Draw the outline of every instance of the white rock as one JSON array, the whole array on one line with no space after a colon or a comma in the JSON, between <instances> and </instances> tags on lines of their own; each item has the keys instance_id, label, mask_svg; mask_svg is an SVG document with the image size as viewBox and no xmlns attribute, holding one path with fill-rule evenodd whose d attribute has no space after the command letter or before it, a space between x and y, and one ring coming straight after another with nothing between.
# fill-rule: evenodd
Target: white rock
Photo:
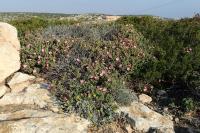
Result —
<instances>
[{"instance_id":1,"label":"white rock","mask_svg":"<svg viewBox=\"0 0 200 133\"><path fill-rule=\"evenodd\" d=\"M19 51L20 49L20 45L19 41L17 37L17 32L16 28L6 23L1 23L0 21L0 83L4 82L6 78L12 74L13 73L20 69L20 55Z\"/></svg>"},{"instance_id":2,"label":"white rock","mask_svg":"<svg viewBox=\"0 0 200 133\"><path fill-rule=\"evenodd\" d=\"M0 42L7 42L13 45L13 46L16 50L20 50L20 43L18 39L17 30L16 28L9 24L8 23L0 22Z\"/></svg>"},{"instance_id":3,"label":"white rock","mask_svg":"<svg viewBox=\"0 0 200 133\"><path fill-rule=\"evenodd\" d=\"M141 94L140 96L139 94L139 101L143 103L150 103L152 100L153 99L149 96L145 94Z\"/></svg>"},{"instance_id":4,"label":"white rock","mask_svg":"<svg viewBox=\"0 0 200 133\"><path fill-rule=\"evenodd\" d=\"M4 95L7 91L9 89L5 86L0 86L0 99L3 95L4 97Z\"/></svg>"},{"instance_id":5,"label":"white rock","mask_svg":"<svg viewBox=\"0 0 200 133\"><path fill-rule=\"evenodd\" d=\"M41 108L44 108L49 106L54 107L51 99L50 94L48 91L49 90L43 89L41 88L40 84L34 84L30 86L23 91L21 92L17 92L9 93L5 94L3 98L1 99L0 100L0 106L11 105L35 105Z\"/></svg>"},{"instance_id":6,"label":"white rock","mask_svg":"<svg viewBox=\"0 0 200 133\"><path fill-rule=\"evenodd\" d=\"M11 92L18 92L23 91L24 88L29 86L31 83L35 78L35 76L33 76L19 72L17 72L17 74L16 72L10 81L8 81L8 82L9 87L11 88Z\"/></svg>"},{"instance_id":7,"label":"white rock","mask_svg":"<svg viewBox=\"0 0 200 133\"><path fill-rule=\"evenodd\" d=\"M127 107L120 107L118 110L118 112L123 112L127 114L128 114L128 119L131 125L132 126L136 128L137 130L147 132L151 129L158 129L160 132L165 133L174 133L174 128L173 122L168 116L164 116L150 109L146 106L141 103L135 102L133 102L131 106Z\"/></svg>"},{"instance_id":8,"label":"white rock","mask_svg":"<svg viewBox=\"0 0 200 133\"><path fill-rule=\"evenodd\" d=\"M13 112L3 113L5 114L0 114L0 132L3 133L52 133L87 133L88 126L90 123L86 120L76 116L66 116L63 114L59 114L48 111L32 110L24 109L26 110L21 110Z\"/></svg>"}]
</instances>

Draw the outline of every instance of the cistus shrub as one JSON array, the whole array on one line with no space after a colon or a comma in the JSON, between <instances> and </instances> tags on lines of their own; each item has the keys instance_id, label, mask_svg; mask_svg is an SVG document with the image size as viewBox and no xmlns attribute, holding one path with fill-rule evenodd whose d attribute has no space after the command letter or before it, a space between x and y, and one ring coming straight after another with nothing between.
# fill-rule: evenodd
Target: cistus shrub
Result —
<instances>
[{"instance_id":1,"label":"cistus shrub","mask_svg":"<svg viewBox=\"0 0 200 133\"><path fill-rule=\"evenodd\" d=\"M91 120L95 124L101 124L113 120L116 114L114 112L118 104L123 105L129 105L132 101L137 100L136 95L133 96L131 91L126 84L126 82L134 71L135 67L142 60L149 57L149 53L146 51L151 48L145 47L146 40L130 26L117 25L112 23L104 25L106 24L83 25L68 27L60 27L62 32L58 32L59 27L51 27L51 29L47 29L48 32L44 32L45 34L49 33L54 34L54 37L69 37L74 38L72 43L67 51L56 56L56 65L47 72L47 79L52 82L54 88L52 91L57 97L64 110L68 112L74 111L82 116Z\"/></svg>"},{"instance_id":2,"label":"cistus shrub","mask_svg":"<svg viewBox=\"0 0 200 133\"><path fill-rule=\"evenodd\" d=\"M156 18L149 16L145 16L143 17L124 17L119 20L118 23L125 24L131 24L149 40L149 44L154 48L152 54L153 58L147 60L138 66L137 72L135 73L133 77L142 80L158 89L163 89L174 88L174 93L176 90L176 88L182 88L182 91L185 93L182 98L192 95L197 101L200 97L199 92L199 78L198 76L200 72L200 19L196 18L192 18L177 20L167 20Z\"/></svg>"}]
</instances>

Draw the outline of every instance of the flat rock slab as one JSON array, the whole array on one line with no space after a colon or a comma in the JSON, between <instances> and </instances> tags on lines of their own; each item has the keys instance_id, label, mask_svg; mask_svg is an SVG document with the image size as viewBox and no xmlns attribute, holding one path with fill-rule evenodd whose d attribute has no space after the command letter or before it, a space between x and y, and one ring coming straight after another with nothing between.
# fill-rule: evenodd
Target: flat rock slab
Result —
<instances>
[{"instance_id":1,"label":"flat rock slab","mask_svg":"<svg viewBox=\"0 0 200 133\"><path fill-rule=\"evenodd\" d=\"M124 107L120 107L118 110L118 112L122 112L129 115L127 117L132 127L136 128L136 130L147 132L151 130L151 129L155 129L159 131L159 133L174 133L174 127L173 122L174 121L170 120L169 116L164 116L150 109L146 106L141 103L137 102L134 102L130 105L132 106Z\"/></svg>"},{"instance_id":2,"label":"flat rock slab","mask_svg":"<svg viewBox=\"0 0 200 133\"><path fill-rule=\"evenodd\" d=\"M39 108L43 108L48 107L52 104L53 104L53 100L52 102L51 97L49 91L40 87L42 86L39 84L34 84L30 86L23 91L21 92L8 93L1 98L0 101L0 106L11 105L27 105L27 104L31 105L35 105L39 107Z\"/></svg>"},{"instance_id":3,"label":"flat rock slab","mask_svg":"<svg viewBox=\"0 0 200 133\"><path fill-rule=\"evenodd\" d=\"M35 78L35 76L33 76L19 72L15 73L11 80L7 83L11 89L11 92L18 92L23 91L24 88L29 86Z\"/></svg>"},{"instance_id":4,"label":"flat rock slab","mask_svg":"<svg viewBox=\"0 0 200 133\"><path fill-rule=\"evenodd\" d=\"M59 112L59 109L52 98L49 92L43 84L33 84L22 91L20 92L16 92L6 93L0 100L0 133L86 133L88 129L90 122L77 116L73 115L66 115L62 112L58 113L56 112Z\"/></svg>"},{"instance_id":5,"label":"flat rock slab","mask_svg":"<svg viewBox=\"0 0 200 133\"><path fill-rule=\"evenodd\" d=\"M72 116L65 116L64 114L60 114L54 113L50 111L29 110L28 110L22 110L11 113L8 113L0 114L0 133L49 133L87 133L88 127L90 123L86 120L84 119L79 118L81 117L70 115Z\"/></svg>"}]
</instances>

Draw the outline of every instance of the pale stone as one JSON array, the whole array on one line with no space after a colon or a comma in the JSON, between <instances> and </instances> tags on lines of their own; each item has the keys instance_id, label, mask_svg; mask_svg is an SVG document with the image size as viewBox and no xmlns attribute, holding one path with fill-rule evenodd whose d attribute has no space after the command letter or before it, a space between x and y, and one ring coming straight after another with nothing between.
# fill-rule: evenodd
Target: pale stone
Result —
<instances>
[{"instance_id":1,"label":"pale stone","mask_svg":"<svg viewBox=\"0 0 200 133\"><path fill-rule=\"evenodd\" d=\"M49 111L31 110L19 110L21 111L10 112L2 114L0 114L0 132L3 133L42 133L46 132L51 133L87 133L87 130L90 123L87 120L83 119L79 118L81 117L70 115L72 116L67 116L63 114L57 114Z\"/></svg>"},{"instance_id":2,"label":"pale stone","mask_svg":"<svg viewBox=\"0 0 200 133\"><path fill-rule=\"evenodd\" d=\"M80 118L80 117L73 115L68 115L68 116L62 113L54 113L59 111L59 110L55 102L50 95L50 94L47 89L43 88L43 84L34 84L28 87L23 91L19 92L6 93L2 99L0 99L0 133L42 133L46 132L51 133L87 133L88 127L90 123L88 120Z\"/></svg>"},{"instance_id":3,"label":"pale stone","mask_svg":"<svg viewBox=\"0 0 200 133\"><path fill-rule=\"evenodd\" d=\"M152 100L153 99L149 96L145 94L141 94L140 96L139 94L139 101L143 103L150 103Z\"/></svg>"},{"instance_id":4,"label":"pale stone","mask_svg":"<svg viewBox=\"0 0 200 133\"><path fill-rule=\"evenodd\" d=\"M128 119L131 124L131 126L136 128L136 130L147 132L151 129L156 129L163 133L174 133L174 128L173 122L168 116L164 116L150 109L146 106L141 103L135 102L134 102L128 107L120 107L118 110L118 112L123 112L126 114L128 114Z\"/></svg>"},{"instance_id":5,"label":"pale stone","mask_svg":"<svg viewBox=\"0 0 200 133\"><path fill-rule=\"evenodd\" d=\"M35 76L33 76L19 72L17 72L17 74L16 72L10 81L8 81L8 82L9 87L11 88L11 92L18 92L23 91L24 88L29 86L35 78Z\"/></svg>"},{"instance_id":6,"label":"pale stone","mask_svg":"<svg viewBox=\"0 0 200 133\"><path fill-rule=\"evenodd\" d=\"M7 23L1 22L0 23L0 43L3 42L7 42L11 44L12 44L12 45L16 50L20 50L20 43L18 39L18 36L17 29L13 26Z\"/></svg>"},{"instance_id":7,"label":"pale stone","mask_svg":"<svg viewBox=\"0 0 200 133\"><path fill-rule=\"evenodd\" d=\"M20 69L20 55L19 51L20 49L20 45L19 41L17 37L17 32L16 28L6 23L4 23L0 22L0 83L4 82L6 78L12 74L13 73Z\"/></svg>"},{"instance_id":8,"label":"pale stone","mask_svg":"<svg viewBox=\"0 0 200 133\"><path fill-rule=\"evenodd\" d=\"M48 91L49 90L43 89L41 88L40 84L34 84L30 86L23 91L21 92L17 92L9 93L5 94L3 98L1 99L0 100L0 106L11 105L16 105L16 104L20 105L24 105L28 104L31 105L35 105L41 108L44 108L50 106L50 102L52 107L53 105L50 94Z\"/></svg>"},{"instance_id":9,"label":"pale stone","mask_svg":"<svg viewBox=\"0 0 200 133\"><path fill-rule=\"evenodd\" d=\"M5 86L0 86L0 99L3 95L4 97L4 95L8 90L9 89Z\"/></svg>"},{"instance_id":10,"label":"pale stone","mask_svg":"<svg viewBox=\"0 0 200 133\"><path fill-rule=\"evenodd\" d=\"M119 19L121 17L119 16L104 16L103 19L105 19L107 21L115 21Z\"/></svg>"}]
</instances>

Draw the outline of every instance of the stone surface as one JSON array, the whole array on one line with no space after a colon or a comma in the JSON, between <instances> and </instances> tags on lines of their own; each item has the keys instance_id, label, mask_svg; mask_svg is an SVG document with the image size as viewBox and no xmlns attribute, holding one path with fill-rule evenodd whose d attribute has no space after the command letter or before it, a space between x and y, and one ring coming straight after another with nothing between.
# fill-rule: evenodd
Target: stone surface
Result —
<instances>
[{"instance_id":1,"label":"stone surface","mask_svg":"<svg viewBox=\"0 0 200 133\"><path fill-rule=\"evenodd\" d=\"M119 16L104 16L103 19L105 19L107 21L115 21L121 17Z\"/></svg>"},{"instance_id":2,"label":"stone surface","mask_svg":"<svg viewBox=\"0 0 200 133\"><path fill-rule=\"evenodd\" d=\"M150 103L152 100L153 99L149 96L145 94L141 94L140 96L139 94L139 101L143 103Z\"/></svg>"},{"instance_id":3,"label":"stone surface","mask_svg":"<svg viewBox=\"0 0 200 133\"><path fill-rule=\"evenodd\" d=\"M126 114L128 114L128 118L129 122L133 128L134 127L137 130L146 132L152 130L150 129L155 129L160 131L162 133L174 133L173 122L168 116L164 116L150 109L146 106L141 103L135 102L134 102L130 105L132 106L124 107L120 107L118 110L118 112L123 112Z\"/></svg>"},{"instance_id":4,"label":"stone surface","mask_svg":"<svg viewBox=\"0 0 200 133\"><path fill-rule=\"evenodd\" d=\"M11 80L7 83L11 89L11 92L19 92L23 90L24 88L29 86L35 78L35 76L33 76L19 72L15 73Z\"/></svg>"},{"instance_id":5,"label":"stone surface","mask_svg":"<svg viewBox=\"0 0 200 133\"><path fill-rule=\"evenodd\" d=\"M47 88L42 85L45 83L38 84L40 83L36 84L33 84L28 87L22 91L20 92L13 92L5 94L3 98L1 99L0 100L0 133L42 133L46 132L51 133L86 133L90 122L85 119L81 119L80 117L74 115L70 115L66 116L62 111L59 111L59 109L56 103L52 98Z\"/></svg>"},{"instance_id":6,"label":"stone surface","mask_svg":"<svg viewBox=\"0 0 200 133\"><path fill-rule=\"evenodd\" d=\"M82 119L77 116L69 115L71 116L66 116L63 114L58 114L48 111L32 110L28 110L24 109L26 110L22 110L14 112L10 112L2 114L0 114L0 133L49 133L87 133L87 128L89 124L88 120Z\"/></svg>"},{"instance_id":7,"label":"stone surface","mask_svg":"<svg viewBox=\"0 0 200 133\"><path fill-rule=\"evenodd\" d=\"M4 97L4 95L8 90L8 88L7 87L3 85L4 86L0 86L0 99L3 95Z\"/></svg>"},{"instance_id":8,"label":"stone surface","mask_svg":"<svg viewBox=\"0 0 200 133\"><path fill-rule=\"evenodd\" d=\"M17 34L17 29L11 25L7 23L1 22L0 23L0 42L7 42L13 45L13 46L16 50L20 50L20 43L17 36L18 32Z\"/></svg>"},{"instance_id":9,"label":"stone surface","mask_svg":"<svg viewBox=\"0 0 200 133\"><path fill-rule=\"evenodd\" d=\"M31 105L35 105L41 108L49 107L51 103L51 105L53 105L49 91L46 89L41 88L41 84L34 84L25 89L21 92L18 92L8 93L1 99L0 100L0 106L11 105L16 105L16 104L20 105L24 105L28 104Z\"/></svg>"},{"instance_id":10,"label":"stone surface","mask_svg":"<svg viewBox=\"0 0 200 133\"><path fill-rule=\"evenodd\" d=\"M6 23L1 23L0 21L0 63L0 83L4 82L6 78L12 74L13 73L20 69L20 55L19 51L20 49L20 45L19 41L17 37L17 32L16 28Z\"/></svg>"}]
</instances>

